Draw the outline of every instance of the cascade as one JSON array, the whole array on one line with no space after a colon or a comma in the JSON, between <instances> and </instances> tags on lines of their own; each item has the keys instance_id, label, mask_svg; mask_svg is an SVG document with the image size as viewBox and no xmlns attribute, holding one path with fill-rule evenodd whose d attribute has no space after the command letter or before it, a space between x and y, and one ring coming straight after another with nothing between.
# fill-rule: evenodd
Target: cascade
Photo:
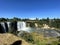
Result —
<instances>
[{"instance_id":1,"label":"cascade","mask_svg":"<svg viewBox=\"0 0 60 45\"><path fill-rule=\"evenodd\" d=\"M59 30L46 29L34 28L30 27L26 27L26 22L22 21L23 22L19 21L17 22L15 21L11 22L0 22L0 33L4 33L8 32L17 33L15 32L19 31L18 33L20 36L20 34L24 32L22 31L30 32L28 33L33 32L37 32L38 34L42 34L46 37L55 37L60 36L60 34Z\"/></svg>"},{"instance_id":2,"label":"cascade","mask_svg":"<svg viewBox=\"0 0 60 45\"><path fill-rule=\"evenodd\" d=\"M10 29L11 24L10 26L11 22L6 22L8 27L8 32L10 32L11 27Z\"/></svg>"},{"instance_id":3,"label":"cascade","mask_svg":"<svg viewBox=\"0 0 60 45\"><path fill-rule=\"evenodd\" d=\"M0 24L1 31L6 32L6 30L5 23L3 22L0 23L1 25Z\"/></svg>"},{"instance_id":4,"label":"cascade","mask_svg":"<svg viewBox=\"0 0 60 45\"><path fill-rule=\"evenodd\" d=\"M10 22L7 22L8 27L10 27Z\"/></svg>"},{"instance_id":5,"label":"cascade","mask_svg":"<svg viewBox=\"0 0 60 45\"><path fill-rule=\"evenodd\" d=\"M18 21L17 24L17 31L25 30L26 28L26 24L27 23Z\"/></svg>"}]
</instances>

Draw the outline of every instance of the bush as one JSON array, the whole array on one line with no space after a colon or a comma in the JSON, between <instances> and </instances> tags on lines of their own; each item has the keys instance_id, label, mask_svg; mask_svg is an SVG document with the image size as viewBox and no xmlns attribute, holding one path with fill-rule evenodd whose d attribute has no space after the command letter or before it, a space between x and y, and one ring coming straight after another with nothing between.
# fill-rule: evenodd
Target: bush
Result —
<instances>
[{"instance_id":1,"label":"bush","mask_svg":"<svg viewBox=\"0 0 60 45\"><path fill-rule=\"evenodd\" d=\"M28 42L33 43L34 42L33 38L31 34L26 32L22 32L22 34L20 31L20 36Z\"/></svg>"}]
</instances>

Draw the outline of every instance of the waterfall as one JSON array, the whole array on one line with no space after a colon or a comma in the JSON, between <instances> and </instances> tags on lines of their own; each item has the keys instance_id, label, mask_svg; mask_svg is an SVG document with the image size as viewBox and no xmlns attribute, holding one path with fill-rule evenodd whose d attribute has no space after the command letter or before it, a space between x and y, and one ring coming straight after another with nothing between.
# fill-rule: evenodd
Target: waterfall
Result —
<instances>
[{"instance_id":1,"label":"waterfall","mask_svg":"<svg viewBox=\"0 0 60 45\"><path fill-rule=\"evenodd\" d=\"M8 30L8 32L10 32L10 28L11 24L10 26L11 22L7 22Z\"/></svg>"},{"instance_id":2,"label":"waterfall","mask_svg":"<svg viewBox=\"0 0 60 45\"><path fill-rule=\"evenodd\" d=\"M8 32L8 26L6 22L1 22L0 25L0 30L4 33Z\"/></svg>"},{"instance_id":3,"label":"waterfall","mask_svg":"<svg viewBox=\"0 0 60 45\"><path fill-rule=\"evenodd\" d=\"M27 23L18 21L17 24L17 31L25 30L26 28L26 24Z\"/></svg>"},{"instance_id":4,"label":"waterfall","mask_svg":"<svg viewBox=\"0 0 60 45\"><path fill-rule=\"evenodd\" d=\"M5 23L5 29L7 33L8 31L8 25L6 21Z\"/></svg>"},{"instance_id":5,"label":"waterfall","mask_svg":"<svg viewBox=\"0 0 60 45\"><path fill-rule=\"evenodd\" d=\"M7 22L8 27L10 27L10 22Z\"/></svg>"},{"instance_id":6,"label":"waterfall","mask_svg":"<svg viewBox=\"0 0 60 45\"><path fill-rule=\"evenodd\" d=\"M0 24L1 31L4 31L1 33L5 33L6 31L5 23L3 22L0 23L1 25Z\"/></svg>"},{"instance_id":7,"label":"waterfall","mask_svg":"<svg viewBox=\"0 0 60 45\"><path fill-rule=\"evenodd\" d=\"M44 36L46 36L46 37L57 37L57 36L60 36L60 34L58 30L56 31L56 30L50 30L50 29L43 30L39 28L26 27L26 22L23 21L21 22L21 21L16 22L16 21L13 21L13 22L0 22L0 33L6 33L6 32L14 33L15 34L16 33L20 34L23 33L25 31L25 32L29 32L30 33L30 32L37 32L38 34L41 34L42 33ZM58 32L57 31L58 31Z\"/></svg>"},{"instance_id":8,"label":"waterfall","mask_svg":"<svg viewBox=\"0 0 60 45\"><path fill-rule=\"evenodd\" d=\"M8 32L12 32L16 31L14 32L19 31L27 31L28 33L28 29L30 28L26 27L26 22L22 21L24 22L18 21L19 22L14 21L12 22L0 22L0 31L4 32L4 33Z\"/></svg>"}]
</instances>

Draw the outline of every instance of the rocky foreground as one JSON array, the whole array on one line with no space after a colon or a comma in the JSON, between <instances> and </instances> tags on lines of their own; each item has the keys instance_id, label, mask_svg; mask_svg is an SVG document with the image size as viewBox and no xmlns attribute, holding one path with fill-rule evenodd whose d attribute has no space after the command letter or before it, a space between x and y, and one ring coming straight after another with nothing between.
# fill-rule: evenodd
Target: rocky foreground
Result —
<instances>
[{"instance_id":1,"label":"rocky foreground","mask_svg":"<svg viewBox=\"0 0 60 45\"><path fill-rule=\"evenodd\" d=\"M16 41L21 40L22 42L22 44L20 45L29 45L29 43L28 43L24 40L19 37L16 36L12 34L6 33L2 34L0 34L0 45L10 45L14 43Z\"/></svg>"}]
</instances>

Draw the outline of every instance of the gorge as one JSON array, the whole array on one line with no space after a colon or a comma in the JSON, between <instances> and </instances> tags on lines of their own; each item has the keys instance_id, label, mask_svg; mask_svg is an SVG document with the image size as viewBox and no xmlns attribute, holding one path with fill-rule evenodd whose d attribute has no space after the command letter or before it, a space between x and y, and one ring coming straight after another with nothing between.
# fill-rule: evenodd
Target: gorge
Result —
<instances>
[{"instance_id":1,"label":"gorge","mask_svg":"<svg viewBox=\"0 0 60 45\"><path fill-rule=\"evenodd\" d=\"M60 36L60 32L59 34L58 30L47 29L43 29L34 27L28 27L26 26L26 22L22 21L17 21L19 22L14 21L16 22L0 22L0 33L3 33L14 32L16 33L18 30L19 33L18 34L22 33L21 32L21 31L25 31L29 33L33 32L37 32L38 34L42 34L46 37L55 37Z\"/></svg>"}]
</instances>

